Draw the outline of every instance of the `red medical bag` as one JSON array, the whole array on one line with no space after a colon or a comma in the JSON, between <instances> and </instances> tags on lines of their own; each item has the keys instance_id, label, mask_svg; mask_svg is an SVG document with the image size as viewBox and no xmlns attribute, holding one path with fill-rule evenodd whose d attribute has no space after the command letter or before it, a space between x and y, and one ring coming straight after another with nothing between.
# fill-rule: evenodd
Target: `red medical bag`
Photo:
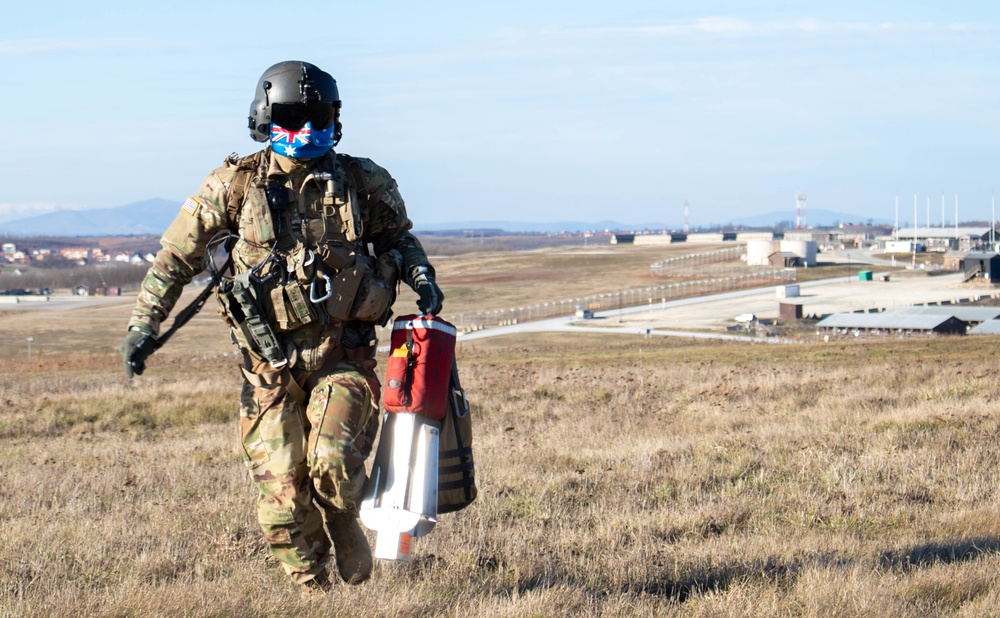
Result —
<instances>
[{"instance_id":1,"label":"red medical bag","mask_svg":"<svg viewBox=\"0 0 1000 618\"><path fill-rule=\"evenodd\" d=\"M437 420L443 419L448 403L449 387L456 343L457 331L454 325L433 315L408 315L396 318L393 323L390 354L387 365L383 405L387 412L412 412Z\"/></svg>"}]
</instances>

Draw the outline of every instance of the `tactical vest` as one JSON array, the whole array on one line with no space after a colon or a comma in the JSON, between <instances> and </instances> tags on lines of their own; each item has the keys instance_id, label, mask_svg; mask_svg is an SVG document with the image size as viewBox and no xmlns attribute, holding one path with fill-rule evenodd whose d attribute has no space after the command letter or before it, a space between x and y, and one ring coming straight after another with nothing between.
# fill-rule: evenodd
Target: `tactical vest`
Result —
<instances>
[{"instance_id":1,"label":"tactical vest","mask_svg":"<svg viewBox=\"0 0 1000 618\"><path fill-rule=\"evenodd\" d=\"M239 347L255 351L278 367L284 358L275 334L292 331L313 324L326 324L356 320L383 324L388 320L398 278L399 258L390 254L377 259L369 255L363 237L364 218L357 191L365 186L364 171L358 161L346 155L327 155L307 174L294 180L285 174L267 174L269 151L265 150L241 159L229 158L225 164L236 172L229 186L227 212L231 226L239 235L231 250L236 275L219 287L219 301Z\"/></svg>"}]
</instances>

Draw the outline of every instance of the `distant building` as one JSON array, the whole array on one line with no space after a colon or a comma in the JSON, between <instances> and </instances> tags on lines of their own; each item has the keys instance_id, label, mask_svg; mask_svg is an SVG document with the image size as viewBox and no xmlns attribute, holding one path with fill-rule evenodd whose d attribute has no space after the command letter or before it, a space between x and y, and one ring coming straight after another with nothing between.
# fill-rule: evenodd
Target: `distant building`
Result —
<instances>
[{"instance_id":1,"label":"distant building","mask_svg":"<svg viewBox=\"0 0 1000 618\"><path fill-rule=\"evenodd\" d=\"M925 253L926 247L923 243L915 242L912 240L889 240L884 243L883 250L887 253Z\"/></svg>"},{"instance_id":2,"label":"distant building","mask_svg":"<svg viewBox=\"0 0 1000 618\"><path fill-rule=\"evenodd\" d=\"M80 261L85 260L91 257L91 249L83 247L72 247L61 249L59 252L62 256L68 260L75 261Z\"/></svg>"},{"instance_id":3,"label":"distant building","mask_svg":"<svg viewBox=\"0 0 1000 618\"><path fill-rule=\"evenodd\" d=\"M968 323L952 315L934 314L911 314L890 312L876 314L854 313L843 313L831 315L817 323L817 331L829 334L855 336L901 336L924 335L964 335L967 331Z\"/></svg>"},{"instance_id":4,"label":"distant building","mask_svg":"<svg viewBox=\"0 0 1000 618\"><path fill-rule=\"evenodd\" d=\"M945 270L958 271L962 271L964 268L964 261L968 251L949 251L945 253L943 260L943 267Z\"/></svg>"},{"instance_id":5,"label":"distant building","mask_svg":"<svg viewBox=\"0 0 1000 618\"><path fill-rule=\"evenodd\" d=\"M768 258L768 263L772 266L777 267L792 268L804 266L804 258L794 253L786 251L780 251L771 254Z\"/></svg>"},{"instance_id":6,"label":"distant building","mask_svg":"<svg viewBox=\"0 0 1000 618\"><path fill-rule=\"evenodd\" d=\"M748 240L747 245L747 264L751 266L763 266L788 267L815 266L817 262L818 247L815 241L784 239L786 240Z\"/></svg>"},{"instance_id":7,"label":"distant building","mask_svg":"<svg viewBox=\"0 0 1000 618\"><path fill-rule=\"evenodd\" d=\"M686 241L686 235L682 233L659 233L657 234L642 234L634 237L634 245L664 245Z\"/></svg>"},{"instance_id":8,"label":"distant building","mask_svg":"<svg viewBox=\"0 0 1000 618\"><path fill-rule=\"evenodd\" d=\"M977 282L986 283L992 285L1000 281L1000 254L993 252L970 252L965 255L963 262L963 271L965 275L964 280L968 282Z\"/></svg>"},{"instance_id":9,"label":"distant building","mask_svg":"<svg viewBox=\"0 0 1000 618\"><path fill-rule=\"evenodd\" d=\"M879 248L885 249L888 243L896 241L907 241L924 246L927 251L944 252L951 250L981 250L986 248L991 240L990 227L917 228L900 228L895 234L882 236L877 239Z\"/></svg>"}]
</instances>

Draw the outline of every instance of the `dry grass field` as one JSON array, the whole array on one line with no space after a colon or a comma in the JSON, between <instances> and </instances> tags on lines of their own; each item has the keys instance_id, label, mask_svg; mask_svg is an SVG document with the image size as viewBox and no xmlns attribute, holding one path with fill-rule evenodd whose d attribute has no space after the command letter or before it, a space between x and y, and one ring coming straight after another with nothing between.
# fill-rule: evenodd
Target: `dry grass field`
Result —
<instances>
[{"instance_id":1,"label":"dry grass field","mask_svg":"<svg viewBox=\"0 0 1000 618\"><path fill-rule=\"evenodd\" d=\"M234 416L239 383L220 323L208 319L191 323L138 380L126 383L114 353L128 310L125 305L81 310L81 329L44 313L0 313L0 335L14 342L28 330L73 340L27 362L21 347L0 357L0 455L5 463L0 498L0 616L421 616L1000 616L1000 482L997 475L1000 388L994 363L994 337L776 346L687 340L553 335L481 340L459 344L459 362L473 407L480 500L463 512L443 516L433 534L415 541L411 563L378 565L373 581L358 587L339 586L325 600L303 600L267 553L254 516L254 491L240 461ZM493 304L492 284L443 265L442 281L465 278ZM559 257L543 255L542 264L558 264Z\"/></svg>"}]
</instances>

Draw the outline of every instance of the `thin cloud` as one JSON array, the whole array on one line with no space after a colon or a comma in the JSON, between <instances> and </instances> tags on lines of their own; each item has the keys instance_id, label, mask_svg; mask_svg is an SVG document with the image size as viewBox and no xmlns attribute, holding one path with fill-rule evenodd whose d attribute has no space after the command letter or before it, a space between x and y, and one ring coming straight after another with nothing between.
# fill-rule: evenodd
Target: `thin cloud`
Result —
<instances>
[{"instance_id":1,"label":"thin cloud","mask_svg":"<svg viewBox=\"0 0 1000 618\"><path fill-rule=\"evenodd\" d=\"M610 35L693 36L705 35L733 37L767 37L779 35L806 34L838 35L860 33L911 33L996 32L996 26L957 23L953 24L924 23L852 22L826 21L808 18L795 20L761 21L744 20L728 17L707 17L689 21L655 25L591 28L568 30L583 33Z\"/></svg>"},{"instance_id":2,"label":"thin cloud","mask_svg":"<svg viewBox=\"0 0 1000 618\"><path fill-rule=\"evenodd\" d=\"M146 39L109 39L87 38L51 38L45 39L10 40L0 41L0 56L28 56L69 52L122 51L165 51L190 48L192 46L187 44Z\"/></svg>"}]
</instances>

